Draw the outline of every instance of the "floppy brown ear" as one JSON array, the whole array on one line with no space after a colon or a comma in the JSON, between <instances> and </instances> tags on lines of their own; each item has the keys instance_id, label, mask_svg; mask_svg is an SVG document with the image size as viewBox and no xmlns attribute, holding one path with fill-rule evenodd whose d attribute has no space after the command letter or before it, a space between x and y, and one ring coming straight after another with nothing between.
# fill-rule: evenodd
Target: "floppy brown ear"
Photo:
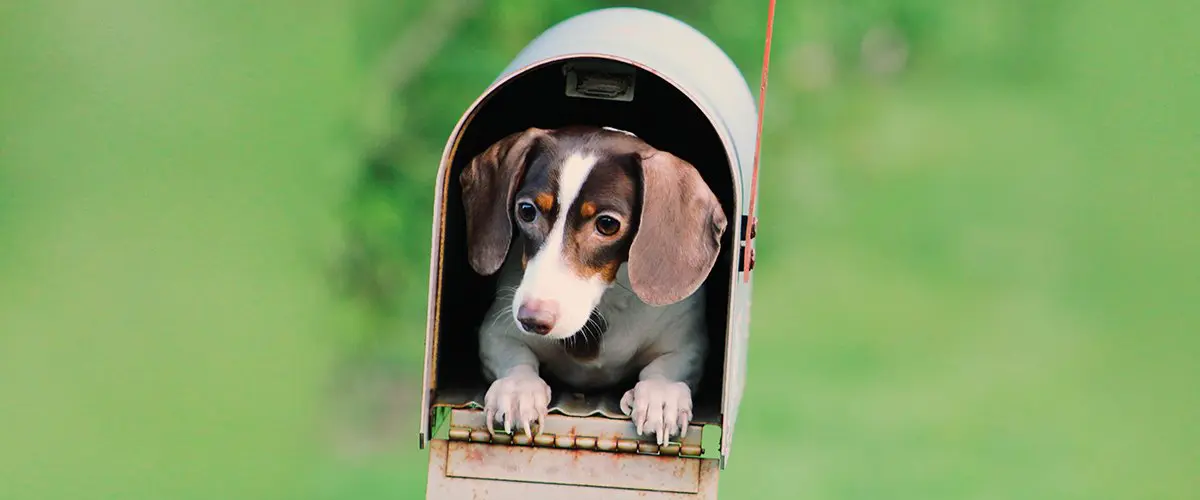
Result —
<instances>
[{"instance_id":1,"label":"floppy brown ear","mask_svg":"<svg viewBox=\"0 0 1200 500\"><path fill-rule=\"evenodd\" d=\"M651 149L641 154L641 163L643 194L640 222L630 248L628 270L633 290L643 302L655 306L667 305L683 299L695 292L707 277L717 258L720 248L720 239L727 225L727 219L717 198L691 164L667 152Z\"/></svg>"},{"instance_id":2,"label":"floppy brown ear","mask_svg":"<svg viewBox=\"0 0 1200 500\"><path fill-rule=\"evenodd\" d=\"M490 275L496 272L505 260L512 238L512 199L524 174L528 154L538 139L546 135L546 130L535 128L529 129L506 136L472 159L460 175L463 202L466 218L466 232L469 263L475 271L483 275Z\"/></svg>"}]
</instances>

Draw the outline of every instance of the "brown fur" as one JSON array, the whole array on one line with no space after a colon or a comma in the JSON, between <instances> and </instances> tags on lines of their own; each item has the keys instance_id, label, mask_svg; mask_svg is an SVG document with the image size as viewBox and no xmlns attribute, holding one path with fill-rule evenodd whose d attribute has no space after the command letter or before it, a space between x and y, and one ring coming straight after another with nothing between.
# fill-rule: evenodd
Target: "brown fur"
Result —
<instances>
[{"instance_id":1,"label":"brown fur","mask_svg":"<svg viewBox=\"0 0 1200 500\"><path fill-rule=\"evenodd\" d=\"M483 275L490 275L496 272L503 263L510 247L512 235L512 209L513 195L524 176L527 156L535 147L537 142L547 136L547 130L530 128L505 137L474 158L460 174L466 218L466 231L469 261L474 270Z\"/></svg>"},{"instance_id":2,"label":"brown fur","mask_svg":"<svg viewBox=\"0 0 1200 500\"><path fill-rule=\"evenodd\" d=\"M549 193L541 193L534 197L534 204L544 213L549 213L553 208L555 201L554 195Z\"/></svg>"},{"instance_id":3,"label":"brown fur","mask_svg":"<svg viewBox=\"0 0 1200 500\"><path fill-rule=\"evenodd\" d=\"M640 155L642 195L642 209L637 233L633 239L629 252L629 273L632 289L646 304L665 305L684 299L695 291L707 277L718 256L721 236L727 225L727 218L718 200L692 165L668 152L655 150L647 146Z\"/></svg>"},{"instance_id":4,"label":"brown fur","mask_svg":"<svg viewBox=\"0 0 1200 500\"><path fill-rule=\"evenodd\" d=\"M629 244L633 236L630 223L635 219L637 207L637 187L632 166L621 158L599 158L589 177L584 183L576 199L580 208L570 213L579 215L568 219L566 227L570 234L565 243L567 259L579 275L585 277L599 277L610 284L614 280L620 265L627 260ZM614 235L603 235L595 229L596 219L601 215L608 215L618 220L621 225Z\"/></svg>"},{"instance_id":5,"label":"brown fur","mask_svg":"<svg viewBox=\"0 0 1200 500\"><path fill-rule=\"evenodd\" d=\"M579 212L581 217L585 219L588 219L595 215L597 211L596 205L590 201L584 201L581 205Z\"/></svg>"},{"instance_id":6,"label":"brown fur","mask_svg":"<svg viewBox=\"0 0 1200 500\"><path fill-rule=\"evenodd\" d=\"M514 219L523 241L522 267L538 252L556 217L566 217L565 258L581 277L597 277L613 283L621 264L627 262L632 289L647 305L667 305L689 296L703 283L715 262L727 220L720 203L693 166L670 153L656 149L637 138L593 128L572 127L550 131L534 128L505 137L475 158L462 173L470 262L477 272L490 275L499 268L509 247ZM571 207L559 207L555 198L561 159L570 151L592 152L598 158ZM539 218L529 225L514 218L513 211L517 199L530 199L539 209ZM595 218L610 214L622 224L616 233L608 237L595 230Z\"/></svg>"}]
</instances>

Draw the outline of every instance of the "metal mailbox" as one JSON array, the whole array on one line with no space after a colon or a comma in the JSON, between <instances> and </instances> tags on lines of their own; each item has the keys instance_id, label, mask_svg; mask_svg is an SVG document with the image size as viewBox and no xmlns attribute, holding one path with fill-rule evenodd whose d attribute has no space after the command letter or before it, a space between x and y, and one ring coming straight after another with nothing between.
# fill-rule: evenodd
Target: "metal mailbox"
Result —
<instances>
[{"instance_id":1,"label":"metal mailbox","mask_svg":"<svg viewBox=\"0 0 1200 500\"><path fill-rule=\"evenodd\" d=\"M738 68L716 44L695 29L669 16L637 8L606 8L571 17L548 29L525 47L463 115L449 137L438 171L432 232L425 361L419 437L421 447L430 447L428 498L515 498L519 495L563 493L579 498L715 498L717 476L730 459L734 426L744 386L749 328L753 258L744 263L741 253L755 233L748 200L756 137L757 112L752 94ZM694 395L694 419L685 440L661 447L637 434L617 403L625 387L610 394L577 394L554 387L549 416L535 440L521 434L490 434L481 406L487 386L479 366L477 330L495 293L495 277L478 276L467 263L464 213L458 176L470 159L504 136L529 127L554 128L576 123L623 129L692 163L721 201L730 223L723 238L721 254L707 279L710 347L703 379Z\"/></svg>"}]
</instances>

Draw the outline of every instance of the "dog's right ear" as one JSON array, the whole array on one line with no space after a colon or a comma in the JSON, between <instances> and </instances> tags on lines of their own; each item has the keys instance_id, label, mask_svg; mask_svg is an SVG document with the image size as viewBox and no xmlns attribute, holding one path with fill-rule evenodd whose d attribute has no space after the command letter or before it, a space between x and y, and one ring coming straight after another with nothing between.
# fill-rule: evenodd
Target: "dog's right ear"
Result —
<instances>
[{"instance_id":1,"label":"dog's right ear","mask_svg":"<svg viewBox=\"0 0 1200 500\"><path fill-rule=\"evenodd\" d=\"M525 131L514 133L501 139L471 160L460 175L466 219L466 232L468 248L468 259L473 269L481 275L490 275L496 272L505 260L511 243L513 227L511 218L513 197L524 175L529 153L540 138L547 136L545 129L530 128Z\"/></svg>"}]
</instances>

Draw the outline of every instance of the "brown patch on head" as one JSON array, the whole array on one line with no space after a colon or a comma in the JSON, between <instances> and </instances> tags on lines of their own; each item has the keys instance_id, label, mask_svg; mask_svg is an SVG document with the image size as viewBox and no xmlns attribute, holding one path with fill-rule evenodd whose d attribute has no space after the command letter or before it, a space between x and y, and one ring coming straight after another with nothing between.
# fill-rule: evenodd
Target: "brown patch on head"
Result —
<instances>
[{"instance_id":1,"label":"brown patch on head","mask_svg":"<svg viewBox=\"0 0 1200 500\"><path fill-rule=\"evenodd\" d=\"M611 283L615 280L621 264L623 263L623 260L619 261L611 261L598 268L598 274L606 283Z\"/></svg>"},{"instance_id":2,"label":"brown patch on head","mask_svg":"<svg viewBox=\"0 0 1200 500\"><path fill-rule=\"evenodd\" d=\"M562 165L557 161L563 149L553 132L549 132L545 146L540 149L538 155L530 160L525 175L508 208L519 231L518 235L523 249L522 268L527 267L529 261L537 255L553 225L555 219L560 211L556 197L558 172ZM532 220L522 219L520 206L527 203L533 206L537 211Z\"/></svg>"},{"instance_id":3,"label":"brown patch on head","mask_svg":"<svg viewBox=\"0 0 1200 500\"><path fill-rule=\"evenodd\" d=\"M549 213L553 208L555 197L549 193L540 193L534 197L534 203L542 213Z\"/></svg>"},{"instance_id":4,"label":"brown patch on head","mask_svg":"<svg viewBox=\"0 0 1200 500\"><path fill-rule=\"evenodd\" d=\"M573 210L567 212L566 231L564 246L565 259L579 275L586 278L598 278L607 283L613 282L621 265L627 260L629 246L635 232L635 216L639 204L636 167L627 155L615 154L605 145L596 146L593 151L597 160L575 199ZM610 234L605 234L599 230L600 225L617 229Z\"/></svg>"},{"instance_id":5,"label":"brown patch on head","mask_svg":"<svg viewBox=\"0 0 1200 500\"><path fill-rule=\"evenodd\" d=\"M584 219L588 219L592 217L596 214L597 210L595 203L588 201L584 201L581 205L579 212L581 217Z\"/></svg>"}]
</instances>

